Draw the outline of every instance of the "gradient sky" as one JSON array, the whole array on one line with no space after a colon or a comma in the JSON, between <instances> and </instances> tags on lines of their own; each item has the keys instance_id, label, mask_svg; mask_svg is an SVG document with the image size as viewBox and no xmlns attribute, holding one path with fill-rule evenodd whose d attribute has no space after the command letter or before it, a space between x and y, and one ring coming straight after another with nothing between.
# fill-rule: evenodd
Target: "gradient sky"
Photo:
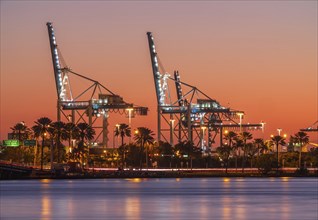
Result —
<instances>
[{"instance_id":1,"label":"gradient sky","mask_svg":"<svg viewBox=\"0 0 318 220\"><path fill-rule=\"evenodd\" d=\"M225 106L245 111L246 115L244 121L252 123L266 122L265 138L280 128L289 135L295 133L301 128L309 126L318 119L317 100L317 1L172 1L119 1L1 1L1 83L0 140L6 139L11 126L24 120L29 126L33 126L33 121L45 115L56 121L56 92L46 22L51 21L55 30L58 45L66 62L74 71L95 79L114 92L124 97L126 101L150 107L149 116L132 119L132 127L147 126L156 132L156 100L146 34L147 30L153 32L158 54L166 70L171 73L176 69L180 72L183 81L196 86ZM110 123L128 123L128 118L110 119ZM316 140L318 134L312 135Z\"/></svg>"}]
</instances>

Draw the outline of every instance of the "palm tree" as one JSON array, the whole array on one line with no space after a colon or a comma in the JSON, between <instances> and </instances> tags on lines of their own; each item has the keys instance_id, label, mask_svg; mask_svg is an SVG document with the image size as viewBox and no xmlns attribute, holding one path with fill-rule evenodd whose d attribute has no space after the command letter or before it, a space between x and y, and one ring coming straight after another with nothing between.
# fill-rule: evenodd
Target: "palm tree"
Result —
<instances>
[{"instance_id":1,"label":"palm tree","mask_svg":"<svg viewBox=\"0 0 318 220\"><path fill-rule=\"evenodd\" d=\"M14 138L20 141L19 145L21 145L23 139L27 138L31 132L31 130L26 126L24 122L19 122L21 123L18 123L9 129L13 130L12 131L13 137Z\"/></svg>"},{"instance_id":2,"label":"palm tree","mask_svg":"<svg viewBox=\"0 0 318 220\"><path fill-rule=\"evenodd\" d=\"M285 142L285 138L279 135L275 136L272 136L271 139L275 144L276 145L277 161L277 170L278 172L279 164L279 145L283 145L287 144Z\"/></svg>"},{"instance_id":3,"label":"palm tree","mask_svg":"<svg viewBox=\"0 0 318 220\"><path fill-rule=\"evenodd\" d=\"M230 142L229 143L228 145L231 147L233 146L233 141L234 143L236 136L237 138L237 134L235 132L231 131L228 132L228 133L224 135L224 139Z\"/></svg>"},{"instance_id":4,"label":"palm tree","mask_svg":"<svg viewBox=\"0 0 318 220\"><path fill-rule=\"evenodd\" d=\"M160 140L158 147L158 153L161 155L168 156L172 156L174 152L173 153L173 148L170 143L166 142L161 142Z\"/></svg>"},{"instance_id":5,"label":"palm tree","mask_svg":"<svg viewBox=\"0 0 318 220\"><path fill-rule=\"evenodd\" d=\"M301 155L303 146L309 143L309 136L304 132L300 131L298 132L297 132L293 138L294 141L300 145L299 158L299 163L298 165L300 170L301 166Z\"/></svg>"},{"instance_id":6,"label":"palm tree","mask_svg":"<svg viewBox=\"0 0 318 220\"><path fill-rule=\"evenodd\" d=\"M228 166L229 159L232 149L230 146L231 145L224 144L226 145L223 145L217 148L216 150L219 155L219 156L222 160L223 161L224 161L226 169L226 172L227 174Z\"/></svg>"},{"instance_id":7,"label":"palm tree","mask_svg":"<svg viewBox=\"0 0 318 220\"><path fill-rule=\"evenodd\" d=\"M115 135L116 137L120 136L121 138L121 145L123 149L122 156L122 169L124 166L125 160L126 160L125 156L125 152L126 150L124 144L124 137L131 137L131 128L126 124L122 123L120 124L118 125L120 126L116 126Z\"/></svg>"},{"instance_id":8,"label":"palm tree","mask_svg":"<svg viewBox=\"0 0 318 220\"><path fill-rule=\"evenodd\" d=\"M78 132L78 136L80 140L78 145L78 149L76 149L75 153L81 158L82 162L83 163L86 156L89 151L89 147L87 150L87 141L89 141L93 140L95 134L95 130L90 126L86 123L82 122L84 123L81 123L77 124Z\"/></svg>"},{"instance_id":9,"label":"palm tree","mask_svg":"<svg viewBox=\"0 0 318 220\"><path fill-rule=\"evenodd\" d=\"M80 123L77 125L78 131L78 135L79 137L81 142L85 143L85 141L88 141L93 140L95 134L95 130L90 126L86 123L82 122L84 123Z\"/></svg>"},{"instance_id":10,"label":"palm tree","mask_svg":"<svg viewBox=\"0 0 318 220\"><path fill-rule=\"evenodd\" d=\"M66 134L65 127L65 123L60 121L55 122L51 123L49 130L49 132L51 136L51 138L55 143L57 151L57 162L60 163L61 140L66 140ZM51 153L53 153L52 151Z\"/></svg>"},{"instance_id":11,"label":"palm tree","mask_svg":"<svg viewBox=\"0 0 318 220\"><path fill-rule=\"evenodd\" d=\"M235 165L237 169L237 160L238 154L237 156L237 151L236 147L235 142L237 138L237 133L233 132L234 131L230 131L224 135L224 139L228 141L229 142L228 145L230 147L231 151L233 151L235 155Z\"/></svg>"},{"instance_id":12,"label":"palm tree","mask_svg":"<svg viewBox=\"0 0 318 220\"><path fill-rule=\"evenodd\" d=\"M69 147L71 147L72 138L73 139L74 139L78 138L79 134L79 130L77 126L73 123L71 122L69 122L65 124L65 128L64 128L66 139L67 140L68 140Z\"/></svg>"},{"instance_id":13,"label":"palm tree","mask_svg":"<svg viewBox=\"0 0 318 220\"><path fill-rule=\"evenodd\" d=\"M174 150L170 143L166 142L161 142L160 140L158 147L158 152L160 156L161 154L162 158L161 158L164 162L164 164L168 164L169 162L169 166L171 169L172 158L174 154Z\"/></svg>"},{"instance_id":14,"label":"palm tree","mask_svg":"<svg viewBox=\"0 0 318 220\"><path fill-rule=\"evenodd\" d=\"M150 145L154 143L154 132L151 130L145 127L138 127L135 133L134 138L136 142L140 147L141 145L141 150L140 165L140 169L142 169L142 156L144 148L146 145ZM146 166L148 170L148 152L146 147Z\"/></svg>"},{"instance_id":15,"label":"palm tree","mask_svg":"<svg viewBox=\"0 0 318 220\"><path fill-rule=\"evenodd\" d=\"M256 155L259 151L258 147L253 143L247 143L246 148L248 158L249 156L250 158L250 166L252 169L253 165L253 159L255 155L255 153Z\"/></svg>"},{"instance_id":16,"label":"palm tree","mask_svg":"<svg viewBox=\"0 0 318 220\"><path fill-rule=\"evenodd\" d=\"M19 142L19 146L17 149L20 153L16 155L19 155L17 162L21 162L22 157L24 162L24 156L28 154L28 151L26 147L23 148L20 146L24 145L23 141L29 138L30 134L31 134L31 130L27 127L23 121L14 125L14 126L10 128L12 131L12 138L18 140Z\"/></svg>"},{"instance_id":17,"label":"palm tree","mask_svg":"<svg viewBox=\"0 0 318 220\"><path fill-rule=\"evenodd\" d=\"M260 153L264 154L268 149L268 148L265 142L264 143L264 139L260 138L256 138L255 140L254 138L253 144L257 150L257 162L259 161L259 157ZM260 164L258 163L257 163L258 165Z\"/></svg>"},{"instance_id":18,"label":"palm tree","mask_svg":"<svg viewBox=\"0 0 318 220\"><path fill-rule=\"evenodd\" d=\"M265 140L261 138L258 138L254 139L253 143L257 149L257 156L258 158L260 154L263 154L267 152L268 150L268 146L267 146L265 141L263 141Z\"/></svg>"},{"instance_id":19,"label":"palm tree","mask_svg":"<svg viewBox=\"0 0 318 220\"><path fill-rule=\"evenodd\" d=\"M240 138L239 136L236 136L234 139L233 147L232 147L235 153L235 167L237 171L238 163L237 163L238 161L238 157L240 157L240 150L241 150L243 146L243 142Z\"/></svg>"},{"instance_id":20,"label":"palm tree","mask_svg":"<svg viewBox=\"0 0 318 220\"><path fill-rule=\"evenodd\" d=\"M263 151L267 153L269 151L270 152L274 152L273 145L274 147L274 144L272 140L265 140L264 145L265 143L265 147L263 148L267 148Z\"/></svg>"},{"instance_id":21,"label":"palm tree","mask_svg":"<svg viewBox=\"0 0 318 220\"><path fill-rule=\"evenodd\" d=\"M182 158L184 154L185 155L188 155L188 157L190 160L190 167L192 170L192 162L193 158L199 158L202 154L201 148L195 147L192 141L182 141L175 145L175 150L176 154Z\"/></svg>"},{"instance_id":22,"label":"palm tree","mask_svg":"<svg viewBox=\"0 0 318 220\"><path fill-rule=\"evenodd\" d=\"M239 139L241 139L243 143L243 158L242 167L242 171L244 174L244 170L246 157L247 148L246 150L247 145L247 141L252 139L253 137L251 133L249 132L245 132L245 131L239 134Z\"/></svg>"},{"instance_id":23,"label":"palm tree","mask_svg":"<svg viewBox=\"0 0 318 220\"><path fill-rule=\"evenodd\" d=\"M35 124L32 128L32 129L34 132L34 136L36 137L40 137L42 138L41 153L41 170L43 170L43 151L45 138L47 134L49 131L50 125L52 122L52 120L46 117L42 117L35 121L36 126Z\"/></svg>"}]
</instances>

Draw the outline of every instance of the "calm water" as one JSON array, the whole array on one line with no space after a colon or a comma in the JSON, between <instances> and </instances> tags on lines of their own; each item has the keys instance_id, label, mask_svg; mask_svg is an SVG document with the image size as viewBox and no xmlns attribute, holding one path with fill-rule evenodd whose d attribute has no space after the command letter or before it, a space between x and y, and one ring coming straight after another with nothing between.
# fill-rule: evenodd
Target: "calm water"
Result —
<instances>
[{"instance_id":1,"label":"calm water","mask_svg":"<svg viewBox=\"0 0 318 220\"><path fill-rule=\"evenodd\" d=\"M125 219L236 219L294 219L301 220L318 218L318 179L314 178L195 178L191 179L117 179L83 180L50 180L0 181L0 219Z\"/></svg>"}]
</instances>

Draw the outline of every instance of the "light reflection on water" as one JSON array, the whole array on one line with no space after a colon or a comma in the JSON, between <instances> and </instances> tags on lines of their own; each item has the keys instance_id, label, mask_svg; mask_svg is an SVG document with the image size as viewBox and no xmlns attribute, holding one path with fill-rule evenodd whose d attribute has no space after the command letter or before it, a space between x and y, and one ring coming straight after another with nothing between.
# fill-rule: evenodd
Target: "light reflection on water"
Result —
<instances>
[{"instance_id":1,"label":"light reflection on water","mask_svg":"<svg viewBox=\"0 0 318 220\"><path fill-rule=\"evenodd\" d=\"M141 218L140 217L140 211L141 213L140 204L140 199L137 197L129 197L125 199L125 210L124 208L125 213L125 217L128 218L129 216L133 216L137 219Z\"/></svg>"},{"instance_id":2,"label":"light reflection on water","mask_svg":"<svg viewBox=\"0 0 318 220\"><path fill-rule=\"evenodd\" d=\"M317 178L228 178L142 179L136 178L132 179L67 180L50 180L6 181L0 182L0 219L113 219L249 219L318 219L318 183Z\"/></svg>"},{"instance_id":3,"label":"light reflection on water","mask_svg":"<svg viewBox=\"0 0 318 220\"><path fill-rule=\"evenodd\" d=\"M44 195L43 194L42 199L41 203L40 203L42 207L41 210L41 219L50 219L51 217L51 200L49 196L48 195Z\"/></svg>"}]
</instances>

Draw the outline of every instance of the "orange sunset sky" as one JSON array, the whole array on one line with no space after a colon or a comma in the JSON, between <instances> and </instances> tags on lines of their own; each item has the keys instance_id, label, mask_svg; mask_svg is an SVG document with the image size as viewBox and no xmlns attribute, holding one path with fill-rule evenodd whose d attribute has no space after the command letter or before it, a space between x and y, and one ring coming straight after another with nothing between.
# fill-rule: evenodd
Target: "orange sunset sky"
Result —
<instances>
[{"instance_id":1,"label":"orange sunset sky","mask_svg":"<svg viewBox=\"0 0 318 220\"><path fill-rule=\"evenodd\" d=\"M132 127L147 126L156 132L156 99L146 32L153 32L158 54L166 70L172 74L175 69L179 70L182 80L197 87L226 107L246 111L244 122L257 123L262 121L266 122L265 134L255 133L255 137L262 135L266 138L271 134L277 134L276 128L282 128L284 133L291 135L303 128L310 126L318 119L317 106L317 1L135 1L1 1L1 85L0 140L6 139L11 126L24 120L30 127L38 117L47 116L56 121L56 92L46 22L52 21L58 45L67 64L74 71L97 80L115 93L120 95L128 102L149 107L150 111L148 117L135 117L132 122ZM118 123L128 123L128 118L116 116L110 119L111 127ZM317 133L311 135L312 140L317 141Z\"/></svg>"}]
</instances>

